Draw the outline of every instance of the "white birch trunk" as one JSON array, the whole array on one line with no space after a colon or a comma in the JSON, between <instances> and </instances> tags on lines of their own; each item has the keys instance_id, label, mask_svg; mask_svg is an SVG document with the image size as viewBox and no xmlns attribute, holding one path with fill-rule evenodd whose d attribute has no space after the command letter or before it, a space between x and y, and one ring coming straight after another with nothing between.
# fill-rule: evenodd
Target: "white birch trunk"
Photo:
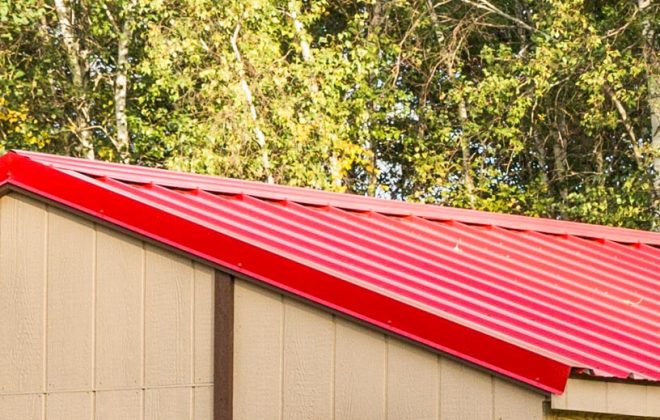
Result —
<instances>
[{"instance_id":1,"label":"white birch trunk","mask_svg":"<svg viewBox=\"0 0 660 420\"><path fill-rule=\"evenodd\" d=\"M81 53L79 41L74 32L73 21L74 23L73 11L64 0L54 0L56 10L58 18L58 26L63 43L68 66L71 73L73 87L78 101L75 113L75 133L83 149L85 158L94 160L95 154L89 122L89 105L85 98L84 90L85 84L83 67L80 62L85 60Z\"/></svg>"},{"instance_id":2,"label":"white birch trunk","mask_svg":"<svg viewBox=\"0 0 660 420\"><path fill-rule=\"evenodd\" d=\"M259 121L251 90L247 82L241 53L237 45L237 41L241 26L240 21L236 26L230 41L235 57L239 65L239 72L240 84L246 99L254 125L254 130L258 146L259 145L261 153L261 161L264 172L266 175L268 184L274 182L271 172L269 156L266 143L266 139L264 134L260 127Z\"/></svg>"},{"instance_id":3,"label":"white birch trunk","mask_svg":"<svg viewBox=\"0 0 660 420\"><path fill-rule=\"evenodd\" d=\"M656 176L654 183L655 189L656 209L660 208L660 69L657 69L660 65L653 43L655 34L654 29L649 17L645 17L643 23L644 27L645 45L644 52L647 65L647 74L648 104L651 116L651 143L652 149L655 153L653 164ZM644 12L653 4L653 0L638 0L639 11Z\"/></svg>"},{"instance_id":4,"label":"white birch trunk","mask_svg":"<svg viewBox=\"0 0 660 420\"><path fill-rule=\"evenodd\" d=\"M130 141L126 111L128 83L127 79L128 63L128 52L130 40L132 34L131 27L131 23L129 17L130 11L128 11L119 34L117 49L116 73L115 77L114 90L115 117L116 123L116 142L115 146L123 162L127 163L130 152Z\"/></svg>"},{"instance_id":5,"label":"white birch trunk","mask_svg":"<svg viewBox=\"0 0 660 420\"><path fill-rule=\"evenodd\" d=\"M313 57L309 43L306 38L306 34L303 23L299 20L298 15L299 8L296 2L292 0L288 4L290 17L293 21L294 27L300 46L302 58L304 62L308 63L312 61ZM342 184L342 179L339 161L334 144L332 144L329 157L330 175L332 186L339 188ZM319 89L315 80L311 80L309 86L311 94L316 94Z\"/></svg>"}]
</instances>

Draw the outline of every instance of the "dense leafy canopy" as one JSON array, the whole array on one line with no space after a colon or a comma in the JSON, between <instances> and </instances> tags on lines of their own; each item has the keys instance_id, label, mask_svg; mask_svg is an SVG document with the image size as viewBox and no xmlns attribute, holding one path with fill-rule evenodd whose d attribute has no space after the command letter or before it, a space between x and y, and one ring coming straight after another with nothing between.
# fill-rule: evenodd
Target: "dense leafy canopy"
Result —
<instances>
[{"instance_id":1,"label":"dense leafy canopy","mask_svg":"<svg viewBox=\"0 0 660 420\"><path fill-rule=\"evenodd\" d=\"M457 206L650 229L659 227L660 192L653 187L660 168L658 134L651 117L660 118L660 72L657 59L658 6L647 0L632 1L540 0L281 0L225 1L222 8L211 0L0 0L0 144L4 149L21 148L327 189Z\"/></svg>"}]
</instances>

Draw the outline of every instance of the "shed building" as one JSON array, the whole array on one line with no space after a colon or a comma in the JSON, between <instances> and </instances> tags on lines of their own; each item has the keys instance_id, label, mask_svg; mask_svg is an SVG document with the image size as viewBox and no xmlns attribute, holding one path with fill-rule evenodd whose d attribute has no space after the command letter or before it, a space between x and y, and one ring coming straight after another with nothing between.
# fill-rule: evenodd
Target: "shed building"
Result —
<instances>
[{"instance_id":1,"label":"shed building","mask_svg":"<svg viewBox=\"0 0 660 420\"><path fill-rule=\"evenodd\" d=\"M660 418L660 234L648 232L400 202L16 151L0 157L0 419L517 419Z\"/></svg>"}]
</instances>

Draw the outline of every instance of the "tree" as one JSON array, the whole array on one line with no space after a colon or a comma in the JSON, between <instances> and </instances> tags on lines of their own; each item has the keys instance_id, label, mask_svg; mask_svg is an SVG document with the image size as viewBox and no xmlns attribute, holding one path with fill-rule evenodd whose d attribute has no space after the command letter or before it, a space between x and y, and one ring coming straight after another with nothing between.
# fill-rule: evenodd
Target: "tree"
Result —
<instances>
[{"instance_id":1,"label":"tree","mask_svg":"<svg viewBox=\"0 0 660 420\"><path fill-rule=\"evenodd\" d=\"M650 134L652 147L655 152L653 166L655 173L655 198L656 202L655 207L660 209L660 60L658 57L658 34L660 18L660 6L654 3L650 0L638 0L638 6L641 16L640 20L641 34L644 40L643 49L643 55L646 62L648 107L651 115Z\"/></svg>"},{"instance_id":2,"label":"tree","mask_svg":"<svg viewBox=\"0 0 660 420\"><path fill-rule=\"evenodd\" d=\"M39 134L37 144L25 144L21 138L5 136L5 147L36 146L40 150L83 156L91 159L98 158L127 161L130 141L126 119L127 78L131 64L129 59L137 60L139 55L128 57L129 42L134 41L132 13L136 10L136 2L84 2L61 0L53 0L52 4L37 0L4 2L0 8L0 22L4 35L0 59L2 63L2 94L8 106L23 108L29 117L26 123L31 123Z\"/></svg>"},{"instance_id":3,"label":"tree","mask_svg":"<svg viewBox=\"0 0 660 420\"><path fill-rule=\"evenodd\" d=\"M658 5L648 2L561 0L288 0L226 1L221 9L211 0L105 0L97 2L78 0L0 0L0 139L5 148L16 147L273 182L473 208L645 228L658 228L660 156L658 152L657 51Z\"/></svg>"},{"instance_id":4,"label":"tree","mask_svg":"<svg viewBox=\"0 0 660 420\"><path fill-rule=\"evenodd\" d=\"M424 125L417 133L425 136L441 134L441 139L409 141L416 149L395 153L415 157L418 175L404 174L406 189L400 189L399 195L455 205L606 223L649 227L657 225L657 215L652 208L652 146L648 134L647 92L644 83L647 66L641 53L639 17L635 4L620 2L545 1L541 2L520 1L444 1L437 3L419 2L417 20L410 20L395 37L404 40L402 61L408 68L395 71L400 77L397 88L411 89L417 98L412 119ZM435 166L422 163L443 161L440 155L461 156L462 168L448 164L445 178L433 179L433 174L444 174ZM440 124L428 130L429 120L419 115L429 115ZM419 174L419 168L429 168L430 175ZM443 143L436 153L428 147ZM469 139L468 149L461 143Z\"/></svg>"}]
</instances>

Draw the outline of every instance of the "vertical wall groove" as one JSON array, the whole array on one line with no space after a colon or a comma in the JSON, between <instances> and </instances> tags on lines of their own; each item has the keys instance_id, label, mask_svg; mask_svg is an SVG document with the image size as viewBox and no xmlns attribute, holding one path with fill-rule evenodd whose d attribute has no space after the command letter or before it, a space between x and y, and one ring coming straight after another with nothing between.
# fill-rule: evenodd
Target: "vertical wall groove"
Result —
<instances>
[{"instance_id":1,"label":"vertical wall groove","mask_svg":"<svg viewBox=\"0 0 660 420\"><path fill-rule=\"evenodd\" d=\"M48 364L47 366L48 357L47 353L48 349L48 285L49 281L48 274L48 266L49 262L48 253L49 239L48 235L49 227L49 206L45 206L44 220L45 218L43 235L44 237L44 246L43 253L44 257L43 274L44 281L43 306L43 348L42 352L43 360L43 385L42 389L46 394L48 391ZM44 405L43 414L45 419L46 407L46 398L44 395Z\"/></svg>"},{"instance_id":2,"label":"vertical wall groove","mask_svg":"<svg viewBox=\"0 0 660 420\"><path fill-rule=\"evenodd\" d=\"M196 352L195 339L197 335L197 330L198 326L196 325L195 318L196 292L199 285L196 280L196 263L192 261L192 268L191 277L192 287L190 311L190 344L189 351L191 355L189 369L192 374L191 376L193 385L197 383L197 379L195 369ZM191 396L191 408L195 398ZM191 419L193 418L191 411Z\"/></svg>"},{"instance_id":3,"label":"vertical wall groove","mask_svg":"<svg viewBox=\"0 0 660 420\"><path fill-rule=\"evenodd\" d=\"M383 405L384 405L383 410L385 414L385 420L389 420L389 415L387 407L389 395L388 391L389 387L389 380L390 380L388 372L389 371L388 367L389 353L389 336L385 335L384 338L385 347L384 368L383 394L384 392Z\"/></svg>"},{"instance_id":4,"label":"vertical wall groove","mask_svg":"<svg viewBox=\"0 0 660 420\"><path fill-rule=\"evenodd\" d=\"M141 408L140 410L141 420L144 420L146 416L145 390L146 384L145 372L146 360L146 296L147 293L146 288L146 279L147 277L146 272L147 268L146 263L146 244L142 241L141 246L142 261L141 270L141 279L142 283L141 292L141 312L140 310L141 318L141 356L142 360L141 367L141 372L140 385L142 389L140 392L140 400Z\"/></svg>"},{"instance_id":5,"label":"vertical wall groove","mask_svg":"<svg viewBox=\"0 0 660 420\"><path fill-rule=\"evenodd\" d=\"M94 223L92 237L93 235L92 266L92 294L91 292L92 304L91 339L92 340L91 347L91 383L93 387L95 387L97 378L96 371L96 351L97 341L96 332L98 328L97 321L97 303L98 299L97 294L97 253L98 247L97 240L98 242L97 225ZM95 401L93 401L93 415L95 418ZM92 394L93 398L96 395Z\"/></svg>"},{"instance_id":6,"label":"vertical wall groove","mask_svg":"<svg viewBox=\"0 0 660 420\"><path fill-rule=\"evenodd\" d=\"M496 414L494 408L496 403L495 398L495 389L494 378L492 377L490 378L491 398L491 416L492 420L496 420Z\"/></svg>"},{"instance_id":7,"label":"vertical wall groove","mask_svg":"<svg viewBox=\"0 0 660 420\"><path fill-rule=\"evenodd\" d=\"M47 354L48 348L48 270L49 259L48 254L49 238L48 234L49 228L49 214L50 206L46 205L44 213L43 251L44 261L43 268L43 277L44 281L43 286L44 290L43 297L43 340L42 344L43 348L42 353L43 360L42 365L43 370L42 403L42 420L46 420L48 399L48 378L47 374L48 370L47 362L48 358Z\"/></svg>"},{"instance_id":8,"label":"vertical wall groove","mask_svg":"<svg viewBox=\"0 0 660 420\"><path fill-rule=\"evenodd\" d=\"M331 395L331 408L332 416L333 420L337 418L336 411L336 379L337 351L337 329L336 316L333 314L331 317L333 333L332 346L332 353L331 370L332 374Z\"/></svg>"},{"instance_id":9,"label":"vertical wall groove","mask_svg":"<svg viewBox=\"0 0 660 420\"><path fill-rule=\"evenodd\" d=\"M279 373L280 371L280 392L279 396L280 400L280 407L279 418L282 419L284 418L284 399L285 395L284 380L285 357L284 346L284 338L286 334L286 310L285 299L283 295L279 295L279 300L282 314L281 319L281 332L279 338L280 364Z\"/></svg>"},{"instance_id":10,"label":"vertical wall groove","mask_svg":"<svg viewBox=\"0 0 660 420\"><path fill-rule=\"evenodd\" d=\"M438 418L442 420L442 393L443 389L441 381L442 375L442 367L441 358L439 355L437 358L437 373L438 385L437 383L438 391L438 397L437 395L438 401Z\"/></svg>"}]
</instances>

